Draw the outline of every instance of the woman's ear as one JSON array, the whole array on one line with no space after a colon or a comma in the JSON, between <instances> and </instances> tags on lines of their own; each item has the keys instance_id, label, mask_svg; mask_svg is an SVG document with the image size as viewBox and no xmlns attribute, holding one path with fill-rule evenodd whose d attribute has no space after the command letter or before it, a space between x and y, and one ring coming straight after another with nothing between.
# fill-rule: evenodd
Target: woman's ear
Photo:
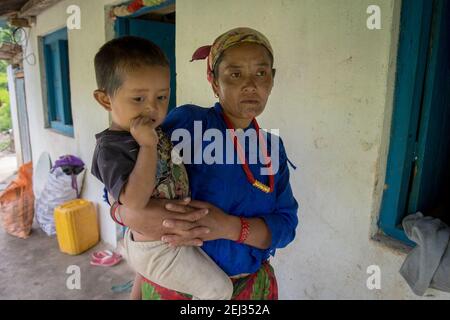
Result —
<instances>
[{"instance_id":1,"label":"woman's ear","mask_svg":"<svg viewBox=\"0 0 450 320\"><path fill-rule=\"evenodd\" d=\"M110 111L112 110L111 105L111 100L104 90L100 90L98 89L94 91L93 95L95 99L105 110Z\"/></svg>"}]
</instances>

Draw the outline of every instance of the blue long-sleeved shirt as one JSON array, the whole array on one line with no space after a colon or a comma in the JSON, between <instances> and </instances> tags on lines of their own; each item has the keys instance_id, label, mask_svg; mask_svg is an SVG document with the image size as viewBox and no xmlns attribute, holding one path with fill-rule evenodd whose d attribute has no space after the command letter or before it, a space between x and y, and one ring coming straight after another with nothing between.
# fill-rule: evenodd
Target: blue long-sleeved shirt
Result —
<instances>
[{"instance_id":1,"label":"blue long-sleeved shirt","mask_svg":"<svg viewBox=\"0 0 450 320\"><path fill-rule=\"evenodd\" d=\"M226 131L227 128L222 116L222 107L218 102L213 108L205 108L193 105L185 105L172 110L168 115L162 126L163 130L170 136L175 146L180 143L179 147L184 144L183 158L189 176L192 199L208 202L220 208L226 213L237 216L249 217L261 217L266 223L271 231L272 242L269 248L264 250L233 241L222 239L204 242L202 248L229 276L245 273L255 273L270 254L274 255L276 249L285 247L294 239L298 222L297 213L298 205L293 195L289 181L288 159L281 139L279 139L279 169L274 178L274 191L270 193L265 193L250 184L240 164L235 161L234 164L226 164L226 157L232 151L236 154L233 148L227 150L225 138L229 140L232 147L231 138ZM213 136L220 131L222 135L223 155L213 152L212 137L208 142L194 139L196 133L201 138L207 129L214 129L219 130L209 132ZM249 163L250 170L256 179L268 185L268 175L260 175L261 163L253 164ZM218 159L222 158L223 164L214 163L206 164L204 159L207 154L213 155ZM247 162L254 153L248 143L243 145L245 151ZM268 133L266 143L270 155L272 141L275 137ZM175 130L184 128L184 133L190 133L190 141L183 137L175 139L177 135L183 136L183 130ZM252 123L244 132L253 127ZM220 146L220 142L215 142L216 146Z\"/></svg>"}]
</instances>

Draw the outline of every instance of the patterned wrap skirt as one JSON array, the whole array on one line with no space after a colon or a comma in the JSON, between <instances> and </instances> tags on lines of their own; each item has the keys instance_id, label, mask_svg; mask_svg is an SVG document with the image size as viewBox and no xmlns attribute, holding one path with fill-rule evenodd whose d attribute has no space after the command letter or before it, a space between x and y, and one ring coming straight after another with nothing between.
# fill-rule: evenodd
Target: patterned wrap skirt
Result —
<instances>
[{"instance_id":1,"label":"patterned wrap skirt","mask_svg":"<svg viewBox=\"0 0 450 320\"><path fill-rule=\"evenodd\" d=\"M278 300L278 289L275 274L272 266L267 261L262 264L260 269L256 272L247 276L239 278L231 278L234 287L232 300ZM191 300L192 296L162 287L145 278L143 278L141 290L142 294L142 300Z\"/></svg>"}]
</instances>

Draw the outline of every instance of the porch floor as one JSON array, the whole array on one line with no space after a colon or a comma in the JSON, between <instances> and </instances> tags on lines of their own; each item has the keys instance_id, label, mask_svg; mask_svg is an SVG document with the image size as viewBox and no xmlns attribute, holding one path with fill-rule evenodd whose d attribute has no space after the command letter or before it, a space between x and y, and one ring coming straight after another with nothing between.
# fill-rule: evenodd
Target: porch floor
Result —
<instances>
[{"instance_id":1,"label":"porch floor","mask_svg":"<svg viewBox=\"0 0 450 320\"><path fill-rule=\"evenodd\" d=\"M115 285L121 285L134 279L134 274L123 259L118 265L111 267L98 267L89 265L91 253L96 250L109 249L105 244L101 243L80 255L72 256L59 252L56 236L48 237L34 222L32 233L28 239L19 239L8 234L0 226L0 300L22 299L54 299L58 300L71 299L81 299L85 300L98 299L102 300L111 299L128 299L130 294L126 292L116 293L110 288ZM80 267L80 277L81 289L67 289L66 282L70 274L65 273L70 265L76 265Z\"/></svg>"}]
</instances>

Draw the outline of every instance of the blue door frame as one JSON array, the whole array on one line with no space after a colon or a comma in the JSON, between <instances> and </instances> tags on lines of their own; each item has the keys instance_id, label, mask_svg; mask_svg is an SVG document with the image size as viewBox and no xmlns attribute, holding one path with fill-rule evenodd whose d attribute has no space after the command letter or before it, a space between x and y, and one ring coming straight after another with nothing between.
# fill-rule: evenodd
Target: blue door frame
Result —
<instances>
[{"instance_id":1,"label":"blue door frame","mask_svg":"<svg viewBox=\"0 0 450 320\"><path fill-rule=\"evenodd\" d=\"M129 35L145 38L152 41L162 49L166 55L169 61L171 73L171 83L170 81L171 92L169 104L169 111L176 107L176 69L175 46L175 24L164 23L148 20L139 19L139 16L174 4L176 0L168 0L160 5L152 7L144 7L128 17L121 17L116 19L115 26L115 36L118 37Z\"/></svg>"},{"instance_id":2,"label":"blue door frame","mask_svg":"<svg viewBox=\"0 0 450 320\"><path fill-rule=\"evenodd\" d=\"M427 138L428 116L430 105L430 92L434 92L433 81L438 70L437 65L438 56L436 52L441 38L441 31L446 26L442 24L444 12L448 15L448 4L443 0L416 0L412 1L402 1L400 32L397 63L397 74L395 87L394 104L385 186L378 225L381 230L387 235L402 241L411 246L416 245L407 238L401 225L404 216L417 210L420 196L420 187L423 187L423 176L430 175L430 171L424 170L424 163ZM431 97L436 97L435 93L431 93Z\"/></svg>"}]
</instances>

